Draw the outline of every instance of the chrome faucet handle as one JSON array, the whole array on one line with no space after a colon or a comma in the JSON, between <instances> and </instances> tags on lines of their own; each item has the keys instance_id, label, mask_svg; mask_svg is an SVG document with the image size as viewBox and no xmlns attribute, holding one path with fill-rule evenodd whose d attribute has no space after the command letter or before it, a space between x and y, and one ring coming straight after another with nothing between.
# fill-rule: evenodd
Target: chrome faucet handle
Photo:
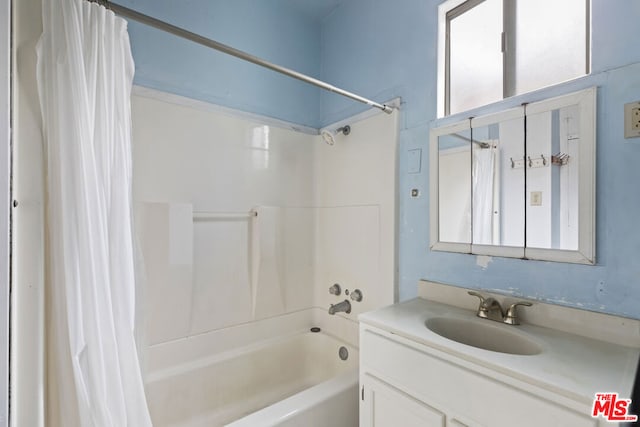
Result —
<instances>
[{"instance_id":1,"label":"chrome faucet handle","mask_svg":"<svg viewBox=\"0 0 640 427\"><path fill-rule=\"evenodd\" d=\"M503 322L507 324L514 325L520 325L519 319L517 315L516 307L521 305L524 306L532 306L532 303L524 301L520 301L510 305L504 317Z\"/></svg>"},{"instance_id":2,"label":"chrome faucet handle","mask_svg":"<svg viewBox=\"0 0 640 427\"><path fill-rule=\"evenodd\" d=\"M340 285L336 283L329 288L329 293L333 295L339 296L341 293L341 289Z\"/></svg>"},{"instance_id":3,"label":"chrome faucet handle","mask_svg":"<svg viewBox=\"0 0 640 427\"><path fill-rule=\"evenodd\" d=\"M480 294L474 291L468 291L468 293L469 295L478 297L480 300L480 301L481 306L484 302L485 298Z\"/></svg>"},{"instance_id":4,"label":"chrome faucet handle","mask_svg":"<svg viewBox=\"0 0 640 427\"><path fill-rule=\"evenodd\" d=\"M487 318L487 309L485 303L485 297L478 293L474 291L468 291L469 295L478 297L480 300L478 309L477 314L477 316L483 318Z\"/></svg>"}]
</instances>

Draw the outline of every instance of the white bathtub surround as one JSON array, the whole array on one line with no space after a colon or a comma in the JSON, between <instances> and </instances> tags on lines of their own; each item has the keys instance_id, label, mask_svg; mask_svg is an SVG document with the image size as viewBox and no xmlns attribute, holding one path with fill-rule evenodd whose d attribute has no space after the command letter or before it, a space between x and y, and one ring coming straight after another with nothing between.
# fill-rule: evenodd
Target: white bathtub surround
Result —
<instances>
[{"instance_id":1,"label":"white bathtub surround","mask_svg":"<svg viewBox=\"0 0 640 427\"><path fill-rule=\"evenodd\" d=\"M48 283L47 355L47 425L56 426L151 426L148 412L134 336L135 318L135 287L132 207L130 94L134 69L125 21L99 5L77 0L58 0L43 3L43 31L38 48L38 87L42 112L47 167Z\"/></svg>"},{"instance_id":2,"label":"white bathtub surround","mask_svg":"<svg viewBox=\"0 0 640 427\"><path fill-rule=\"evenodd\" d=\"M314 148L316 171L315 189L318 212L318 234L316 246L317 267L315 271L315 304L323 308L349 298L343 293L337 297L328 293L329 287L338 282L343 289L360 289L363 294L362 302L352 302L352 314L339 313L335 315L357 319L358 314L393 303L396 279L395 274L396 186L397 140L399 113L397 109L390 115L366 112L326 127L333 130L345 125L352 127L349 135L338 135L334 146L326 145L319 136Z\"/></svg>"},{"instance_id":3,"label":"white bathtub surround","mask_svg":"<svg viewBox=\"0 0 640 427\"><path fill-rule=\"evenodd\" d=\"M185 287L190 287L193 279L193 249L194 227L192 218L193 212L191 205L182 203L136 203L136 227L144 256L144 265L154 266L145 270L145 286L146 284L144 307L145 329L144 335L148 344L155 344L180 338L184 329L188 328L188 319L180 314L191 311L191 296L184 293Z\"/></svg>"},{"instance_id":4,"label":"white bathtub surround","mask_svg":"<svg viewBox=\"0 0 640 427\"><path fill-rule=\"evenodd\" d=\"M257 214L252 220L251 239L250 250L251 254L252 314L253 319L261 319L283 313L285 309L284 293L282 288L284 268L284 259L282 250L283 242L283 208L260 206L253 209Z\"/></svg>"},{"instance_id":5,"label":"white bathtub surround","mask_svg":"<svg viewBox=\"0 0 640 427\"><path fill-rule=\"evenodd\" d=\"M172 104L229 117L242 119L249 122L256 123L261 123L271 128L278 128L291 130L300 133L311 135L318 135L319 133L317 129L311 127L293 123L271 117L266 116L235 109L190 98L141 86L134 85L132 92L133 96L154 99L167 103ZM387 104L395 107L400 106L395 104ZM370 115L377 111L372 109Z\"/></svg>"},{"instance_id":6,"label":"white bathtub surround","mask_svg":"<svg viewBox=\"0 0 640 427\"><path fill-rule=\"evenodd\" d=\"M330 304L340 302L328 294L328 287L339 281L344 289L360 289L365 297L361 303L352 302L352 314L338 313L336 317L356 319L358 313L393 302L395 276L395 166L398 112L352 118L350 136L341 135L334 147L324 144L319 136L266 125L196 103L190 104L165 94L144 91L144 96L133 96L134 152L134 195L136 200L148 204L190 204L195 212L240 212L261 211L257 217L198 220L193 223L193 272L171 275L159 273L167 268L145 259L146 276L158 276L158 280L147 280L147 312L163 320L153 321L150 343L156 345L315 307L327 310ZM156 250L156 236L167 235L166 226L157 221L147 224L143 244L150 251Z\"/></svg>"},{"instance_id":7,"label":"white bathtub surround","mask_svg":"<svg viewBox=\"0 0 640 427\"><path fill-rule=\"evenodd\" d=\"M193 225L194 217L193 206L188 203L174 203L169 206L169 264L179 266L193 266Z\"/></svg>"},{"instance_id":8,"label":"white bathtub surround","mask_svg":"<svg viewBox=\"0 0 640 427\"><path fill-rule=\"evenodd\" d=\"M147 312L172 325L162 337L162 327L147 324L161 333L150 344L166 343L252 322L257 318L292 313L313 306L313 293L306 289L313 279L313 251L314 215L305 207L313 206L313 136L263 124L205 109L201 104L187 106L135 95L132 99L134 138L134 195L136 202L165 204L190 203L194 212L225 213L247 213L246 217L234 216L196 219L193 223L193 273L170 278L174 286L163 286L161 281L146 280ZM142 242L143 247L154 248L156 237L169 234L160 222L150 225ZM280 209L281 217L265 224L263 218L248 216L249 212L259 207ZM145 268L148 277L165 268L150 261L145 252ZM261 232L251 233L256 224ZM263 254L254 252L261 247Z\"/></svg>"},{"instance_id":9,"label":"white bathtub surround","mask_svg":"<svg viewBox=\"0 0 640 427\"><path fill-rule=\"evenodd\" d=\"M311 135L203 107L200 103L172 102L171 96L156 97L147 93L133 98L135 199L147 208L163 206L158 212L185 202L195 211L212 214L193 221L192 274L172 275L177 269L155 255L145 258L147 274L158 278L146 282L149 318L148 330L155 330L146 355L147 388L154 425L221 425L307 388L314 401L337 402L342 409L326 409L299 396L293 402L304 400L308 417L327 423L333 413L350 412L344 419L350 426L357 417L357 387L352 379L337 378L328 384L310 387L339 374L316 356L324 349L303 350L296 356L279 356L273 367L264 367L262 360L267 358L246 355L292 340L316 326L322 329L323 342L350 343L352 367L357 367L358 313L393 302L395 277L395 178L398 112L352 119L350 136L340 135L333 147L323 143L319 135ZM148 219L144 230L145 250L159 252L172 228L166 214L159 220ZM344 290L361 290L363 302L352 301L352 313L328 314L329 305L350 298L344 293L337 298L327 292L332 283L340 283ZM279 369L289 365L293 375L276 374L284 383L266 375L266 371ZM296 358L317 364L317 374L300 367ZM235 380L246 381L241 392ZM234 216L215 215L234 211Z\"/></svg>"},{"instance_id":10,"label":"white bathtub surround","mask_svg":"<svg viewBox=\"0 0 640 427\"><path fill-rule=\"evenodd\" d=\"M153 345L228 327L292 312L311 306L312 295L309 280L313 259L309 241L313 241L314 213L312 208L292 208L256 207L244 214L194 214L190 204L144 202L137 204L138 230L145 258L147 306L147 342ZM238 286L227 294L221 289L215 290L218 284L231 286L235 282Z\"/></svg>"},{"instance_id":11,"label":"white bathtub surround","mask_svg":"<svg viewBox=\"0 0 640 427\"><path fill-rule=\"evenodd\" d=\"M358 349L325 334L307 332L292 336L267 340L214 355L208 358L191 363L180 368L158 372L148 378L146 388L150 404L150 408L155 426L216 426L225 424L328 380L332 382L317 391L317 400L327 400L330 395L339 395L348 389L357 401L357 387L353 377L358 365ZM340 346L345 346L349 352L349 359L342 361L338 355ZM342 375L349 375L347 384L331 379ZM265 421L265 425L277 425L268 423L263 417L258 417ZM352 417L356 414L351 407ZM309 402L307 406L315 406Z\"/></svg>"}]
</instances>

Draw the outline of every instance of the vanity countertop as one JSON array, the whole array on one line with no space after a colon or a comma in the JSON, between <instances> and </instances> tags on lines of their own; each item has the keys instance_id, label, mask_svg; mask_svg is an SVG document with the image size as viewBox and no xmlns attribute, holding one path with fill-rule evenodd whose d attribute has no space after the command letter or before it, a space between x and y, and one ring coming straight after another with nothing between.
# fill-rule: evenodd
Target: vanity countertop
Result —
<instances>
[{"instance_id":1,"label":"vanity countertop","mask_svg":"<svg viewBox=\"0 0 640 427\"><path fill-rule=\"evenodd\" d=\"M637 343L633 342L628 346L578 335L558 329L528 324L514 326L475 317L475 311L421 298L415 299L361 314L359 318L363 327L370 325L400 336L419 344L423 344L436 351L453 356L531 384L588 404L593 401L595 394L601 392L617 392L621 396L630 397L634 382L640 353ZM506 328L538 344L542 350L538 355L515 355L485 350L453 341L433 332L424 325L428 319L435 318L453 318L483 322L488 322L498 328Z\"/></svg>"}]
</instances>

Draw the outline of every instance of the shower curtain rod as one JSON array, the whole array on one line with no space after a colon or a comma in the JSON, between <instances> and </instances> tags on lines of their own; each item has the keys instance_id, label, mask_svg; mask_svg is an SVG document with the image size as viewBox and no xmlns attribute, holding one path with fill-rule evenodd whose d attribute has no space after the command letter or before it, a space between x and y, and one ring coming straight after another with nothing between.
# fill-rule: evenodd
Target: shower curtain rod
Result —
<instances>
[{"instance_id":1,"label":"shower curtain rod","mask_svg":"<svg viewBox=\"0 0 640 427\"><path fill-rule=\"evenodd\" d=\"M276 64L267 61L255 56L181 28L130 9L105 0L87 0L91 2L100 4L111 10L121 17L128 18L194 42L266 68L324 89L379 109L389 114L395 109L387 104L381 104L350 92L309 76Z\"/></svg>"},{"instance_id":2,"label":"shower curtain rod","mask_svg":"<svg viewBox=\"0 0 640 427\"><path fill-rule=\"evenodd\" d=\"M465 141L477 144L482 148L490 148L491 146L489 143L481 141L471 139L456 133L454 133L450 135L452 136Z\"/></svg>"}]
</instances>

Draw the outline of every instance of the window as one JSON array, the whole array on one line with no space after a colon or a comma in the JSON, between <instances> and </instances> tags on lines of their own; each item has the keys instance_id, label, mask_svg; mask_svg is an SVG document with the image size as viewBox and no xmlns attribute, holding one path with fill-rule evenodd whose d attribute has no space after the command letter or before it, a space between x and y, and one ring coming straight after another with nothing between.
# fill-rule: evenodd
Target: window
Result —
<instances>
[{"instance_id":1,"label":"window","mask_svg":"<svg viewBox=\"0 0 640 427\"><path fill-rule=\"evenodd\" d=\"M572 79L589 73L589 0L448 0L440 6L439 31L439 116L454 114L506 98Z\"/></svg>"}]
</instances>

